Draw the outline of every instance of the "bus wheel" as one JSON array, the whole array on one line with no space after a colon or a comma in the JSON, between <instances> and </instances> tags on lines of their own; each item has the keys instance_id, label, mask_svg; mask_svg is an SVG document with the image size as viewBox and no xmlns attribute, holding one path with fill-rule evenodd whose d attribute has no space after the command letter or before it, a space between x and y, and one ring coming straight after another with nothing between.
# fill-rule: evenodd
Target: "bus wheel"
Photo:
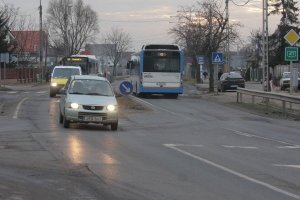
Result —
<instances>
[{"instance_id":1,"label":"bus wheel","mask_svg":"<svg viewBox=\"0 0 300 200\"><path fill-rule=\"evenodd\" d=\"M178 94L173 94L172 97L173 99L177 99L178 98Z\"/></svg>"},{"instance_id":2,"label":"bus wheel","mask_svg":"<svg viewBox=\"0 0 300 200\"><path fill-rule=\"evenodd\" d=\"M178 94L165 94L165 95L167 98L176 99L178 98Z\"/></svg>"}]
</instances>

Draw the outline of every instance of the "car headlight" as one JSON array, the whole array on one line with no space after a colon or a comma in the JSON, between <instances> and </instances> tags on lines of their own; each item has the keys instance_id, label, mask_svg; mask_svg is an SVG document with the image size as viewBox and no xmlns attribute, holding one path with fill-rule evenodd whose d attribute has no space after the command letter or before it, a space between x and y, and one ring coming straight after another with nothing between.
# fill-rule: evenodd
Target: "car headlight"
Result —
<instances>
[{"instance_id":1,"label":"car headlight","mask_svg":"<svg viewBox=\"0 0 300 200\"><path fill-rule=\"evenodd\" d=\"M107 108L107 110L111 112L116 110L116 106L114 105L108 105Z\"/></svg>"},{"instance_id":2,"label":"car headlight","mask_svg":"<svg viewBox=\"0 0 300 200\"><path fill-rule=\"evenodd\" d=\"M51 84L52 87L56 87L57 85L57 83L53 82Z\"/></svg>"},{"instance_id":3,"label":"car headlight","mask_svg":"<svg viewBox=\"0 0 300 200\"><path fill-rule=\"evenodd\" d=\"M77 103L73 103L69 102L67 103L66 104L67 109L68 108L77 109L79 108L79 104Z\"/></svg>"},{"instance_id":4,"label":"car headlight","mask_svg":"<svg viewBox=\"0 0 300 200\"><path fill-rule=\"evenodd\" d=\"M75 103L71 103L70 106L70 107L74 109L78 109L79 108L79 104Z\"/></svg>"}]
</instances>

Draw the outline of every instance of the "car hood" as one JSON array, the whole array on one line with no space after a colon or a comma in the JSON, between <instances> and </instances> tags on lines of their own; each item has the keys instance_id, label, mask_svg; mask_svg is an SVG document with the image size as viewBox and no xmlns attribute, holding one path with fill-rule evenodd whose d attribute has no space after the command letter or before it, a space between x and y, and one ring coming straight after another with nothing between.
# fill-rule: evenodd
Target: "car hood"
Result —
<instances>
[{"instance_id":1,"label":"car hood","mask_svg":"<svg viewBox=\"0 0 300 200\"><path fill-rule=\"evenodd\" d=\"M87 95L69 94L68 97L67 101L77 103L83 105L103 105L103 106L111 104L116 105L117 105L117 102L115 96L105 96Z\"/></svg>"},{"instance_id":2,"label":"car hood","mask_svg":"<svg viewBox=\"0 0 300 200\"><path fill-rule=\"evenodd\" d=\"M51 79L51 83L55 83L63 85L65 85L68 79L68 77L64 77L66 78L53 78Z\"/></svg>"},{"instance_id":3,"label":"car hood","mask_svg":"<svg viewBox=\"0 0 300 200\"><path fill-rule=\"evenodd\" d=\"M281 80L286 81L286 80L290 80L290 78L281 78Z\"/></svg>"}]
</instances>

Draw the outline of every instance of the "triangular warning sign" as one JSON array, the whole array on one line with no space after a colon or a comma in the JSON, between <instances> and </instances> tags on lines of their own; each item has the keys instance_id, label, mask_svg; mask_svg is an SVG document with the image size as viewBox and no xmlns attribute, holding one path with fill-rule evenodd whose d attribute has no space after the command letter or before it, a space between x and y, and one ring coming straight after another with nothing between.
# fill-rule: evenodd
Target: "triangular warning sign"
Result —
<instances>
[{"instance_id":1,"label":"triangular warning sign","mask_svg":"<svg viewBox=\"0 0 300 200\"><path fill-rule=\"evenodd\" d=\"M214 62L218 63L222 61L221 60L218 54L217 54L214 60Z\"/></svg>"}]
</instances>

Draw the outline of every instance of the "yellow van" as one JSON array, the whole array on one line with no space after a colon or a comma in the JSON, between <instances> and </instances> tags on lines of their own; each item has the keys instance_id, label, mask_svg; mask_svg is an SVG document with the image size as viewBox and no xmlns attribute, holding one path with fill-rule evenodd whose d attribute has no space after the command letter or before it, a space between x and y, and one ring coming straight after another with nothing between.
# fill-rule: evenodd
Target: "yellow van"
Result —
<instances>
[{"instance_id":1,"label":"yellow van","mask_svg":"<svg viewBox=\"0 0 300 200\"><path fill-rule=\"evenodd\" d=\"M55 66L53 70L51 75L50 88L50 97L55 97L58 92L58 90L65 86L66 83L69 77L73 75L82 75L81 67L79 66Z\"/></svg>"}]
</instances>

